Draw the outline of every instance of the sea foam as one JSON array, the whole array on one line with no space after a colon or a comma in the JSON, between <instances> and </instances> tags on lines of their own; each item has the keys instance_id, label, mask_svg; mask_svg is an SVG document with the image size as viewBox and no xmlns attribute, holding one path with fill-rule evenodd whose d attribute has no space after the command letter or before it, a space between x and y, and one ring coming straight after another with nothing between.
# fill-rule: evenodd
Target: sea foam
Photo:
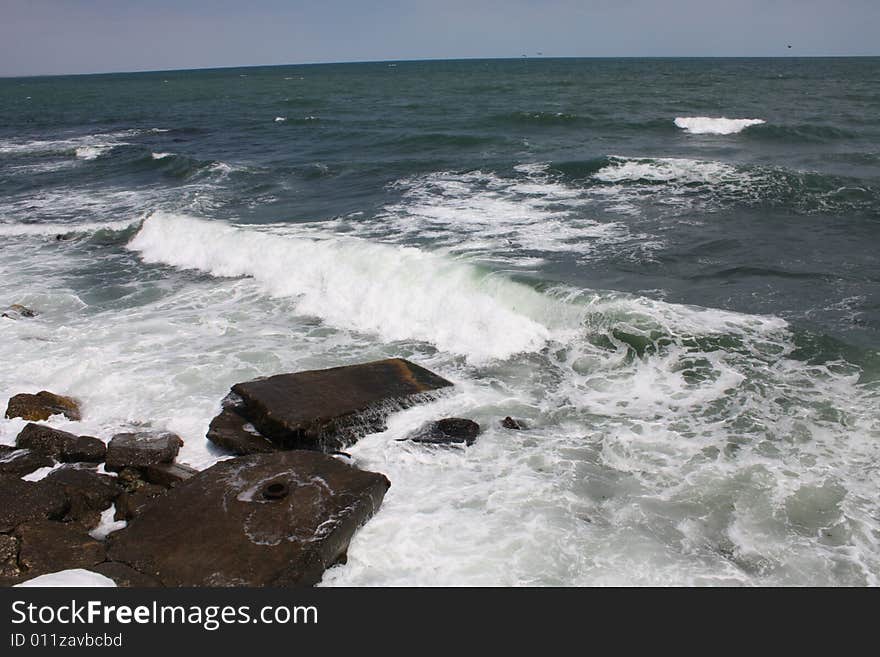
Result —
<instances>
[{"instance_id":1,"label":"sea foam","mask_svg":"<svg viewBox=\"0 0 880 657\"><path fill-rule=\"evenodd\" d=\"M739 133L748 127L765 123L763 119L730 119L723 117L718 118L706 117L677 117L674 122L676 126L692 134L707 134L726 135Z\"/></svg>"}]
</instances>

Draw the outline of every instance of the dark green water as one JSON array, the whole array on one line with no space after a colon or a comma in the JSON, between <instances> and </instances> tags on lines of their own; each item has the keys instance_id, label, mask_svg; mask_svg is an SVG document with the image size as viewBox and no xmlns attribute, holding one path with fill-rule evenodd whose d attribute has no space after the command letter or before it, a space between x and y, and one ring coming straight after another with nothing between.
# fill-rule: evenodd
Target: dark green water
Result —
<instances>
[{"instance_id":1,"label":"dark green water","mask_svg":"<svg viewBox=\"0 0 880 657\"><path fill-rule=\"evenodd\" d=\"M354 544L349 565L335 570L330 582L545 584L623 583L876 584L880 576L878 487L880 294L880 58L845 59L509 60L343 64L0 80L0 303L30 304L42 313L36 322L3 322L4 395L29 387L62 388L93 403L92 432L146 420L185 435L184 456L201 467L217 458L202 436L227 386L243 378L393 355L415 358L459 382L460 393L437 408L409 411L389 430L354 447L361 464L388 473L394 485L385 507ZM428 457L393 440L439 412L476 417L488 430L473 449ZM527 417L534 429L514 438L494 426L507 413ZM427 572L424 561L464 544L474 560L447 558ZM432 535L436 523L454 523L453 537ZM12 441L19 425L4 420L2 440Z\"/></svg>"}]
</instances>

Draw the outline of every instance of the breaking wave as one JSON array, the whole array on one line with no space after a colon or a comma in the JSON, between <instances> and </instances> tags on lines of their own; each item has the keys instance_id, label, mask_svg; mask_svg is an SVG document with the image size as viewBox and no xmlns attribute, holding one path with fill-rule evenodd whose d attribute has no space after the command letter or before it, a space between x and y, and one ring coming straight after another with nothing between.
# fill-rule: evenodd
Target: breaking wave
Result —
<instances>
[{"instance_id":1,"label":"breaking wave","mask_svg":"<svg viewBox=\"0 0 880 657\"><path fill-rule=\"evenodd\" d=\"M705 134L726 135L739 133L749 127L766 123L761 119L730 119L723 117L719 118L703 117L677 117L674 121L675 125L689 133L694 134Z\"/></svg>"}]
</instances>

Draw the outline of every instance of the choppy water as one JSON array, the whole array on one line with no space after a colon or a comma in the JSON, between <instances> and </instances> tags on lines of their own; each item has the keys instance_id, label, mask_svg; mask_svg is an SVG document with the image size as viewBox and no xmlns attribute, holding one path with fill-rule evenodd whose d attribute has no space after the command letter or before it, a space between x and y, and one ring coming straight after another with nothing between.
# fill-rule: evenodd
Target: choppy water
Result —
<instances>
[{"instance_id":1,"label":"choppy water","mask_svg":"<svg viewBox=\"0 0 880 657\"><path fill-rule=\"evenodd\" d=\"M203 439L229 385L258 375L405 356L457 382L453 395L393 416L388 431L365 438L350 450L359 466L384 472L393 481L383 508L352 542L348 564L329 570L324 583L348 585L582 585L615 584L877 585L880 578L880 260L880 59L813 60L530 60L328 65L0 80L0 305L24 303L41 313L34 321L0 320L0 403L17 392L46 388L84 400L85 421L56 425L105 438L126 427L147 425L176 431L187 441L180 459L203 468L222 456ZM426 420L449 415L474 417L486 430L468 449L432 449L395 441ZM532 429L513 433L497 426L504 415L527 419ZM1 420L0 440L11 444L23 421Z\"/></svg>"}]
</instances>

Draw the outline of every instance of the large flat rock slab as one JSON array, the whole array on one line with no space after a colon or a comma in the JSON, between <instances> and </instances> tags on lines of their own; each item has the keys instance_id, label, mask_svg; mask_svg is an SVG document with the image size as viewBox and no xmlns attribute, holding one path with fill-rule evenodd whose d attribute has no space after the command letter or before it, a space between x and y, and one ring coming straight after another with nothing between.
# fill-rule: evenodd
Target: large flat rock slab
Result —
<instances>
[{"instance_id":1,"label":"large flat rock slab","mask_svg":"<svg viewBox=\"0 0 880 657\"><path fill-rule=\"evenodd\" d=\"M389 413L431 398L433 392L454 385L445 379L405 359L387 359L363 364L278 375L237 384L231 389L241 400L240 414L251 422L260 433L284 449L307 449L333 451L353 442L360 436L384 429L386 417Z\"/></svg>"},{"instance_id":2,"label":"large flat rock slab","mask_svg":"<svg viewBox=\"0 0 880 657\"><path fill-rule=\"evenodd\" d=\"M295 450L268 454L254 454L223 461L176 485L143 509L125 528L110 535L110 560L123 563L167 586L308 586L319 582L325 569L343 559L355 530L376 512L390 484L382 474L363 471L319 452Z\"/></svg>"}]
</instances>

